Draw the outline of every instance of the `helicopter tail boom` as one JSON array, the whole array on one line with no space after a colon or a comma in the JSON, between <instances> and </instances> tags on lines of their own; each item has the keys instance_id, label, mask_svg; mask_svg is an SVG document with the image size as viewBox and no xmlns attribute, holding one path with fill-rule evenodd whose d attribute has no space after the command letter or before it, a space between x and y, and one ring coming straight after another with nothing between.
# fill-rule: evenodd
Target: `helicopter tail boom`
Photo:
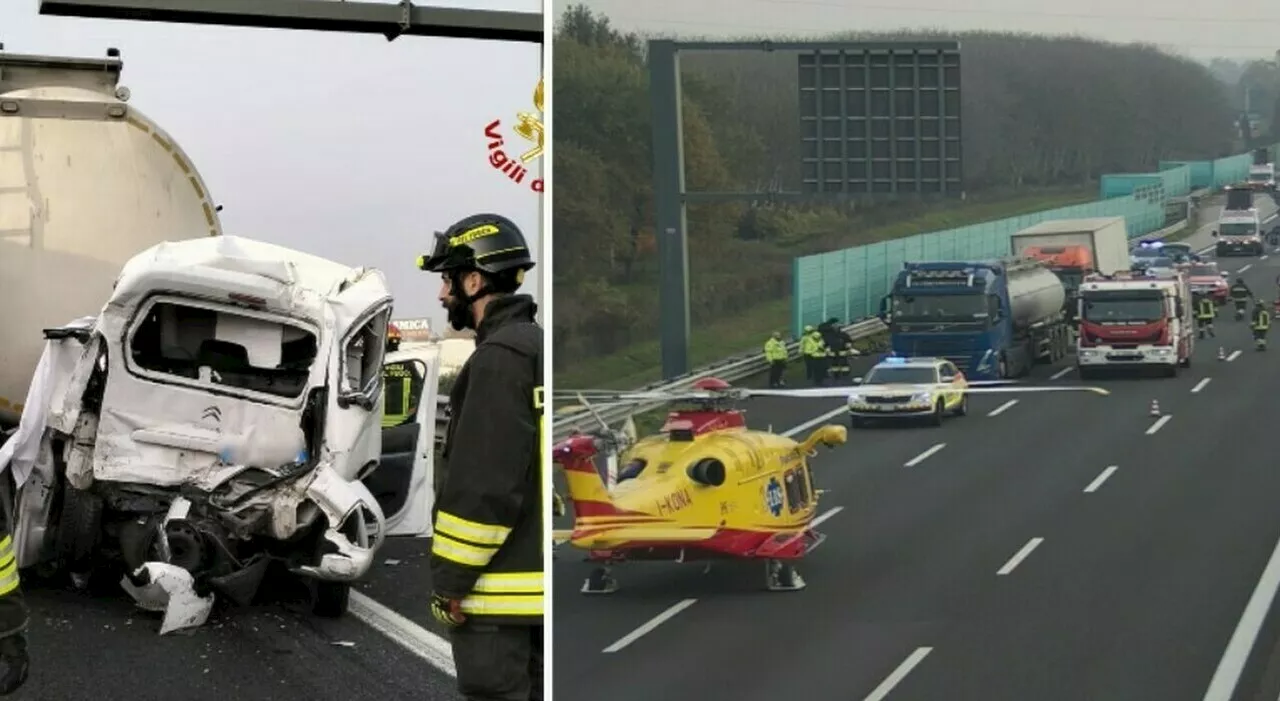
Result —
<instances>
[{"instance_id":1,"label":"helicopter tail boom","mask_svg":"<svg viewBox=\"0 0 1280 701\"><path fill-rule=\"evenodd\" d=\"M616 508L595 463L589 455L569 455L565 460L557 460L563 469L569 499L572 504L575 520L585 517L593 517L623 515L627 513Z\"/></svg>"}]
</instances>

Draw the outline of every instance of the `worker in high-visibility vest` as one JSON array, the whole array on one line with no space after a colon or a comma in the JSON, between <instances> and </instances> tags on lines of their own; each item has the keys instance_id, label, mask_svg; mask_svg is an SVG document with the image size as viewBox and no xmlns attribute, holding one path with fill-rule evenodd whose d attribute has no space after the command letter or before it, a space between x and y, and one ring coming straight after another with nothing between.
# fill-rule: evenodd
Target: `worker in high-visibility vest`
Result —
<instances>
[{"instance_id":1,"label":"worker in high-visibility vest","mask_svg":"<svg viewBox=\"0 0 1280 701\"><path fill-rule=\"evenodd\" d=\"M1216 317L1217 311L1217 307L1213 300L1207 295L1199 292L1193 294L1196 306L1196 319L1198 330L1198 337L1204 339L1207 332L1210 337L1216 337L1213 322Z\"/></svg>"},{"instance_id":2,"label":"worker in high-visibility vest","mask_svg":"<svg viewBox=\"0 0 1280 701\"><path fill-rule=\"evenodd\" d=\"M776 388L786 386L782 376L785 372L788 355L786 345L783 341L781 332L775 331L764 345L764 354L769 366L769 388Z\"/></svg>"},{"instance_id":3,"label":"worker in high-visibility vest","mask_svg":"<svg viewBox=\"0 0 1280 701\"><path fill-rule=\"evenodd\" d=\"M416 415L415 389L419 382L409 363L395 362L384 365L383 370L384 413L381 424L383 428L391 428L405 423Z\"/></svg>"},{"instance_id":4,"label":"worker in high-visibility vest","mask_svg":"<svg viewBox=\"0 0 1280 701\"><path fill-rule=\"evenodd\" d=\"M1257 350L1261 351L1266 349L1267 343L1267 337L1270 325L1271 314L1266 305L1262 300L1256 300L1253 315L1253 320L1251 326Z\"/></svg>"},{"instance_id":5,"label":"worker in high-visibility vest","mask_svg":"<svg viewBox=\"0 0 1280 701\"><path fill-rule=\"evenodd\" d=\"M810 325L805 327L801 342L801 349L806 365L807 379L815 385L822 385L826 377L826 369L827 349L820 333L814 326Z\"/></svg>"}]
</instances>

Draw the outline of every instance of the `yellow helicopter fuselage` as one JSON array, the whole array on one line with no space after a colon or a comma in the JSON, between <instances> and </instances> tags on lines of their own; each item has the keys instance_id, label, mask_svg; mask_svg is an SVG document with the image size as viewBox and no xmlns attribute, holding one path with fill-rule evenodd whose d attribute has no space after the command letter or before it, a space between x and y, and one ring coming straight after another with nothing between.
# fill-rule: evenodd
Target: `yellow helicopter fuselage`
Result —
<instances>
[{"instance_id":1,"label":"yellow helicopter fuselage","mask_svg":"<svg viewBox=\"0 0 1280 701\"><path fill-rule=\"evenodd\" d=\"M619 456L618 481L610 493L590 457L567 459L570 451L563 448L556 459L565 469L569 496L575 507L574 531L567 538L572 545L594 551L627 551L628 558L645 557L668 559L675 548L683 560L691 556L759 557L786 559L803 556L815 543L809 528L817 508L818 494L813 485L808 458L819 441L831 446L845 442L845 427L831 424L815 430L803 443L778 434L731 426L698 432L680 427L640 440Z\"/></svg>"}]
</instances>

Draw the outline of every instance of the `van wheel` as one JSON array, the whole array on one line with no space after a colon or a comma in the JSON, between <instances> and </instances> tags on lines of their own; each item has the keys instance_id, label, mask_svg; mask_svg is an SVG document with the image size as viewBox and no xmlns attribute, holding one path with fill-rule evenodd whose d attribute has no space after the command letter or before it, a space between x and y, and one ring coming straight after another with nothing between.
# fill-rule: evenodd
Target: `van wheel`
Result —
<instances>
[{"instance_id":1,"label":"van wheel","mask_svg":"<svg viewBox=\"0 0 1280 701\"><path fill-rule=\"evenodd\" d=\"M935 405L933 413L930 418L930 424L934 426L941 426L943 423L945 412L945 405L942 399L938 399Z\"/></svg>"},{"instance_id":2,"label":"van wheel","mask_svg":"<svg viewBox=\"0 0 1280 701\"><path fill-rule=\"evenodd\" d=\"M64 482L62 488L62 501L56 533L56 546L57 558L60 566L77 570L96 552L101 531L101 522L104 506L103 500L96 494L86 490L77 489Z\"/></svg>"},{"instance_id":3,"label":"van wheel","mask_svg":"<svg viewBox=\"0 0 1280 701\"><path fill-rule=\"evenodd\" d=\"M322 581L316 581L314 588L314 596L312 610L315 615L325 618L339 618L346 614L349 607L350 595L350 585L346 583Z\"/></svg>"}]
</instances>

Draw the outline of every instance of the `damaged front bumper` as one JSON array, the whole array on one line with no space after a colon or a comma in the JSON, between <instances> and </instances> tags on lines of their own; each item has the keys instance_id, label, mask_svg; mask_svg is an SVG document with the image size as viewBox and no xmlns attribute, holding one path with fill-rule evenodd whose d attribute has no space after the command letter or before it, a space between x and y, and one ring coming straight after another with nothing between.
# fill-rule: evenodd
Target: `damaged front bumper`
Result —
<instances>
[{"instance_id":1,"label":"damaged front bumper","mask_svg":"<svg viewBox=\"0 0 1280 701\"><path fill-rule=\"evenodd\" d=\"M314 563L295 567L294 572L326 581L352 582L366 574L372 565L374 555L381 545L385 536L385 516L376 500L362 482L346 482L332 469L322 465L305 491L308 500L318 506L326 518L327 526L322 536L318 559Z\"/></svg>"}]
</instances>

